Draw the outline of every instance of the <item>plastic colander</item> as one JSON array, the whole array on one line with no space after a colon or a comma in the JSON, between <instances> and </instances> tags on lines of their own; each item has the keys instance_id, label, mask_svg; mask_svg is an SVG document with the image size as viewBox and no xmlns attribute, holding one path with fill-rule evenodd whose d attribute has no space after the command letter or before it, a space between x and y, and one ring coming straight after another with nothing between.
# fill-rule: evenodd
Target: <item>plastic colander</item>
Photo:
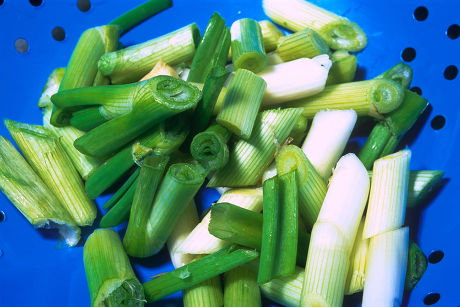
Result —
<instances>
[{"instance_id":1,"label":"plastic colander","mask_svg":"<svg viewBox=\"0 0 460 307\"><path fill-rule=\"evenodd\" d=\"M454 174L460 171L457 161L460 150L459 134L460 102L460 78L457 74L460 63L460 1L396 0L373 1L367 0L311 0L316 4L346 17L359 24L368 36L368 45L358 56L357 80L372 78L402 60L409 63L415 73L411 87L429 100L431 106L421 117L414 128L402 141L414 151L410 169L441 169L446 171L444 181L425 204L407 212L407 222L412 236L430 260L426 273L412 292L406 296L405 306L460 306L460 225L459 176ZM39 125L42 118L36 104L49 74L54 68L65 66L80 35L85 29L106 23L143 1L103 0L0 0L0 117ZM35 230L4 195L0 193L0 306L52 306L73 307L90 306L90 300L82 261L83 241L94 229L83 229L83 239L78 247L68 249L53 230ZM130 31L120 39L124 46L139 43L169 32L195 21L203 32L212 13L218 11L230 25L236 19L247 17L259 20L266 19L260 0L173 0L173 7L159 14ZM155 275L173 269L167 252L163 251L159 256L143 260L133 259L132 263L142 282ZM205 208L219 197L216 191L202 190L197 197L198 207ZM179 293L151 305L153 306L183 306ZM345 298L344 306L359 306L360 295ZM7 130L0 124L0 134L9 137ZM98 199L99 207L107 200L106 196ZM274 304L264 300L265 307Z\"/></svg>"}]
</instances>

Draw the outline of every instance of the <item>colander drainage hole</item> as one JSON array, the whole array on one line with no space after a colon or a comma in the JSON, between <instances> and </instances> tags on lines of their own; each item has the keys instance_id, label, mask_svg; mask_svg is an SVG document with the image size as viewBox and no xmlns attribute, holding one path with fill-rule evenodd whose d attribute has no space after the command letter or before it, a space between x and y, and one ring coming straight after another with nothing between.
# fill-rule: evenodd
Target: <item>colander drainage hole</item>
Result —
<instances>
[{"instance_id":1,"label":"colander drainage hole","mask_svg":"<svg viewBox=\"0 0 460 307\"><path fill-rule=\"evenodd\" d=\"M428 260L430 263L434 264L438 263L443 259L444 255L443 251L437 250L438 251L434 251L429 255Z\"/></svg>"},{"instance_id":2,"label":"colander drainage hole","mask_svg":"<svg viewBox=\"0 0 460 307\"><path fill-rule=\"evenodd\" d=\"M447 31L447 36L452 39L458 39L456 38L460 37L460 26L458 24L454 24L450 26L449 27Z\"/></svg>"},{"instance_id":3,"label":"colander drainage hole","mask_svg":"<svg viewBox=\"0 0 460 307\"><path fill-rule=\"evenodd\" d=\"M427 305L432 305L436 303L440 300L440 294L438 293L431 293L426 296L425 296L424 300L424 304Z\"/></svg>"},{"instance_id":4,"label":"colander drainage hole","mask_svg":"<svg viewBox=\"0 0 460 307\"><path fill-rule=\"evenodd\" d=\"M24 53L28 51L29 50L29 46L27 41L23 38L18 38L15 42L15 49L20 53Z\"/></svg>"},{"instance_id":5,"label":"colander drainage hole","mask_svg":"<svg viewBox=\"0 0 460 307\"><path fill-rule=\"evenodd\" d=\"M0 6L3 5L4 1L5 0L0 0Z\"/></svg>"},{"instance_id":6,"label":"colander drainage hole","mask_svg":"<svg viewBox=\"0 0 460 307\"><path fill-rule=\"evenodd\" d=\"M414 14L413 15L416 20L420 21L424 21L428 16L428 9L426 7L422 6L419 7L418 7L414 10Z\"/></svg>"},{"instance_id":7,"label":"colander drainage hole","mask_svg":"<svg viewBox=\"0 0 460 307\"><path fill-rule=\"evenodd\" d=\"M63 41L65 38L66 34L63 28L58 26L54 28L53 27L52 33L52 37L57 41Z\"/></svg>"},{"instance_id":8,"label":"colander drainage hole","mask_svg":"<svg viewBox=\"0 0 460 307\"><path fill-rule=\"evenodd\" d=\"M404 49L401 54L402 59L407 62L410 62L414 60L416 56L416 52L414 48L410 47L408 47Z\"/></svg>"},{"instance_id":9,"label":"colander drainage hole","mask_svg":"<svg viewBox=\"0 0 460 307\"><path fill-rule=\"evenodd\" d=\"M6 214L2 211L0 211L0 223L4 222L6 219Z\"/></svg>"},{"instance_id":10,"label":"colander drainage hole","mask_svg":"<svg viewBox=\"0 0 460 307\"><path fill-rule=\"evenodd\" d=\"M448 65L444 71L444 75L445 79L450 80L452 80L456 78L458 74L458 68L454 65Z\"/></svg>"},{"instance_id":11,"label":"colander drainage hole","mask_svg":"<svg viewBox=\"0 0 460 307\"><path fill-rule=\"evenodd\" d=\"M431 121L431 127L435 130L439 130L445 126L446 121L445 117L441 115L436 115Z\"/></svg>"},{"instance_id":12,"label":"colander drainage hole","mask_svg":"<svg viewBox=\"0 0 460 307\"><path fill-rule=\"evenodd\" d=\"M41 0L29 0L30 4L33 6L37 7L41 5L43 1Z\"/></svg>"},{"instance_id":13,"label":"colander drainage hole","mask_svg":"<svg viewBox=\"0 0 460 307\"><path fill-rule=\"evenodd\" d=\"M91 4L89 0L78 0L77 5L80 11L85 12L86 12L91 9Z\"/></svg>"},{"instance_id":14,"label":"colander drainage hole","mask_svg":"<svg viewBox=\"0 0 460 307\"><path fill-rule=\"evenodd\" d=\"M415 86L410 89L410 90L418 94L418 95L422 95L422 91L420 87Z\"/></svg>"}]
</instances>

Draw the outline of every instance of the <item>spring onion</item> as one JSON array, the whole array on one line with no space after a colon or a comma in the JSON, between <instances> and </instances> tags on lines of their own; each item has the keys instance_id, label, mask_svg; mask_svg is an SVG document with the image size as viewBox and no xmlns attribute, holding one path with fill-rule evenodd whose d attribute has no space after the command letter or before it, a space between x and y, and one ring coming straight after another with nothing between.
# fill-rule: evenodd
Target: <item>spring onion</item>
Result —
<instances>
[{"instance_id":1,"label":"spring onion","mask_svg":"<svg viewBox=\"0 0 460 307\"><path fill-rule=\"evenodd\" d=\"M232 56L232 62L236 70L241 69L245 69L256 73L264 69L266 65L266 56L261 28L258 22L252 19L244 18L245 19L240 19L234 22L231 27L231 36L232 40L231 44Z\"/></svg>"},{"instance_id":2,"label":"spring onion","mask_svg":"<svg viewBox=\"0 0 460 307\"><path fill-rule=\"evenodd\" d=\"M143 161L138 180L136 185L130 213L129 222L123 242L124 247L128 255L136 257L146 257L151 255L154 247L148 239L146 230L149 215L152 210L153 201L157 188L169 159L168 157L162 156L148 156Z\"/></svg>"},{"instance_id":3,"label":"spring onion","mask_svg":"<svg viewBox=\"0 0 460 307\"><path fill-rule=\"evenodd\" d=\"M189 263L195 258L195 255L185 254L179 250L180 246L193 230L199 222L198 213L193 199L182 214L174 229L171 233L167 241L167 246L169 251L170 257L174 267L177 268ZM184 302L185 300L185 293L184 296Z\"/></svg>"},{"instance_id":4,"label":"spring onion","mask_svg":"<svg viewBox=\"0 0 460 307\"><path fill-rule=\"evenodd\" d=\"M262 3L265 13L273 20L277 23L293 31L299 31L307 27L309 27L318 32L329 45L331 48L336 50L341 49L348 50L353 52L362 50L367 45L367 39L365 34L357 24L350 22L347 18L341 17L304 0L290 0L286 1L272 0L264 0Z\"/></svg>"},{"instance_id":5,"label":"spring onion","mask_svg":"<svg viewBox=\"0 0 460 307\"><path fill-rule=\"evenodd\" d=\"M329 109L354 109L359 116L371 116L380 119L382 115L390 112L398 108L401 104L404 98L404 90L399 84L390 80L379 79L363 81L344 83L325 87L322 92L314 96L296 100L286 103L285 106L300 107L304 109L303 113L311 118L320 110Z\"/></svg>"},{"instance_id":6,"label":"spring onion","mask_svg":"<svg viewBox=\"0 0 460 307\"><path fill-rule=\"evenodd\" d=\"M422 277L427 267L427 259L423 252L420 248L415 242L411 241L408 248L408 256L407 269L404 286L406 291L412 291L418 282Z\"/></svg>"},{"instance_id":7,"label":"spring onion","mask_svg":"<svg viewBox=\"0 0 460 307\"><path fill-rule=\"evenodd\" d=\"M322 91L324 88L331 63L328 56L324 55L311 59L303 58L280 64L268 66L258 74L266 83L266 87L262 102L263 106L269 106L282 103L296 99L299 99L314 95Z\"/></svg>"},{"instance_id":8,"label":"spring onion","mask_svg":"<svg viewBox=\"0 0 460 307\"><path fill-rule=\"evenodd\" d=\"M150 72L149 72L138 81L144 81L159 75L165 75L173 77L179 78L179 76L175 69L160 59L157 62Z\"/></svg>"},{"instance_id":9,"label":"spring onion","mask_svg":"<svg viewBox=\"0 0 460 307\"><path fill-rule=\"evenodd\" d=\"M91 28L85 31L80 37L69 61L59 88L60 91L76 88L87 87L93 85L98 71L97 62L104 53L112 51L106 48L111 48L117 45L119 34L119 27L111 25L107 25L99 27ZM54 106L50 120L51 124L57 127L68 126L71 115L75 108L68 109Z\"/></svg>"},{"instance_id":10,"label":"spring onion","mask_svg":"<svg viewBox=\"0 0 460 307\"><path fill-rule=\"evenodd\" d=\"M365 274L366 262L368 253L369 245L369 239L363 239L364 217L361 221L357 232L350 259L350 266L348 271L346 283L345 288L345 294L347 295L359 292L363 290L365 279Z\"/></svg>"},{"instance_id":11,"label":"spring onion","mask_svg":"<svg viewBox=\"0 0 460 307\"><path fill-rule=\"evenodd\" d=\"M179 64L191 60L195 53L195 49L200 39L200 34L197 25L193 23L175 31L149 41L113 52L106 53L100 59L98 63L98 68L104 76L108 76L113 84L120 84L134 82L138 81L151 70L158 60L162 60L170 65Z\"/></svg>"},{"instance_id":12,"label":"spring onion","mask_svg":"<svg viewBox=\"0 0 460 307\"><path fill-rule=\"evenodd\" d=\"M365 281L362 305L363 307L376 306L400 306L402 302L408 255L409 235L409 229L405 227L374 235L370 240L366 269Z\"/></svg>"},{"instance_id":13,"label":"spring onion","mask_svg":"<svg viewBox=\"0 0 460 307\"><path fill-rule=\"evenodd\" d=\"M357 58L355 55L351 54L344 50L336 50L331 56L332 65L329 71L327 80L326 85L331 85L341 83L352 82L355 76L357 68Z\"/></svg>"},{"instance_id":14,"label":"spring onion","mask_svg":"<svg viewBox=\"0 0 460 307\"><path fill-rule=\"evenodd\" d=\"M260 255L257 251L230 246L212 254L199 259L173 271L158 277L143 284L145 292L148 302L155 301L178 291L188 288L248 262L255 259Z\"/></svg>"},{"instance_id":15,"label":"spring onion","mask_svg":"<svg viewBox=\"0 0 460 307\"><path fill-rule=\"evenodd\" d=\"M204 131L196 135L191 142L190 151L192 157L196 160L208 171L214 171L220 169L228 162L229 152L227 145L227 142L230 137L229 131L225 128L219 125L212 125Z\"/></svg>"},{"instance_id":16,"label":"spring onion","mask_svg":"<svg viewBox=\"0 0 460 307\"><path fill-rule=\"evenodd\" d=\"M221 285L220 276L216 276L206 280L198 284L183 290L182 292L184 307L219 307L224 305L224 298Z\"/></svg>"},{"instance_id":17,"label":"spring onion","mask_svg":"<svg viewBox=\"0 0 460 307\"><path fill-rule=\"evenodd\" d=\"M375 161L373 169L372 183L363 234L365 239L373 236L399 228L404 224L408 186L409 170L409 166L411 158L411 151L407 149L379 159Z\"/></svg>"},{"instance_id":18,"label":"spring onion","mask_svg":"<svg viewBox=\"0 0 460 307\"><path fill-rule=\"evenodd\" d=\"M149 0L134 8L113 20L108 24L119 26L121 34L125 33L133 27L152 16L170 7L172 4L171 0Z\"/></svg>"},{"instance_id":19,"label":"spring onion","mask_svg":"<svg viewBox=\"0 0 460 307\"><path fill-rule=\"evenodd\" d=\"M178 248L179 251L190 254L209 254L217 251L229 245L226 241L220 239L210 234L208 228L210 224L212 209L210 210L202 220ZM262 191L258 189L234 189L224 192L218 201L218 203L229 203L251 211L260 212L262 209L262 199L263 201Z\"/></svg>"},{"instance_id":20,"label":"spring onion","mask_svg":"<svg viewBox=\"0 0 460 307\"><path fill-rule=\"evenodd\" d=\"M82 131L87 132L104 123L108 120L104 115L100 113L99 107L89 107L81 110L76 111L72 113L72 116L70 120L70 125Z\"/></svg>"},{"instance_id":21,"label":"spring onion","mask_svg":"<svg viewBox=\"0 0 460 307\"><path fill-rule=\"evenodd\" d=\"M234 146L233 150L230 154L229 162L221 169L214 174L208 184L209 187L217 187L221 186L232 187L237 187L253 185L257 184L266 169L272 161L278 146L282 144L287 138L302 112L302 108L290 108L286 109L277 109L269 110L259 113L251 136L248 140L238 140Z\"/></svg>"},{"instance_id":22,"label":"spring onion","mask_svg":"<svg viewBox=\"0 0 460 307\"><path fill-rule=\"evenodd\" d=\"M81 152L91 156L103 157L112 154L143 133L156 124L176 114L187 110L195 106L198 101L201 97L200 91L195 87L188 84L182 80L167 76L158 76L143 82L147 82L151 87L147 95L151 97L152 101L143 100L142 104L138 102L130 112L115 118L97 127L75 141L74 146Z\"/></svg>"},{"instance_id":23,"label":"spring onion","mask_svg":"<svg viewBox=\"0 0 460 307\"><path fill-rule=\"evenodd\" d=\"M145 303L143 286L136 277L126 254L117 233L110 229L98 229L91 234L87 240L84 247L83 256L86 275L91 298L91 306L100 307L106 306L110 307L121 306L144 306Z\"/></svg>"},{"instance_id":24,"label":"spring onion","mask_svg":"<svg viewBox=\"0 0 460 307\"><path fill-rule=\"evenodd\" d=\"M177 222L200 187L203 183L205 178L205 173L201 166L184 163L178 163L170 166L160 186L153 202L153 207L148 218L146 229L146 240L149 244L149 251L148 255L152 255L158 253L166 242L177 223Z\"/></svg>"},{"instance_id":25,"label":"spring onion","mask_svg":"<svg viewBox=\"0 0 460 307\"><path fill-rule=\"evenodd\" d=\"M289 137L290 140L290 144L298 146L302 146L301 145L304 139L307 134L308 120L306 116L300 116L298 120L294 126Z\"/></svg>"},{"instance_id":26,"label":"spring onion","mask_svg":"<svg viewBox=\"0 0 460 307\"><path fill-rule=\"evenodd\" d=\"M254 307L261 306L261 297L259 288L257 282L257 274L250 269L247 264L241 266L229 271L224 274L224 307Z\"/></svg>"},{"instance_id":27,"label":"spring onion","mask_svg":"<svg viewBox=\"0 0 460 307\"><path fill-rule=\"evenodd\" d=\"M331 173L333 168L342 154L357 120L357 115L355 111L351 110L324 110L317 113L314 118L311 127L303 144L302 149L312 164L318 172L324 179L328 179Z\"/></svg>"},{"instance_id":28,"label":"spring onion","mask_svg":"<svg viewBox=\"0 0 460 307\"><path fill-rule=\"evenodd\" d=\"M309 28L304 29L283 38L279 44L276 50L279 55L284 62L286 62L301 58L312 58L322 54L329 54L330 52L329 47L325 40L320 36L313 30Z\"/></svg>"},{"instance_id":29,"label":"spring onion","mask_svg":"<svg viewBox=\"0 0 460 307\"><path fill-rule=\"evenodd\" d=\"M51 100L51 96L57 93L61 82L65 72L65 67L61 67L53 70L49 76L42 91L42 93L37 104L40 109L46 109L53 106Z\"/></svg>"},{"instance_id":30,"label":"spring onion","mask_svg":"<svg viewBox=\"0 0 460 307\"><path fill-rule=\"evenodd\" d=\"M121 186L112 196L103 206L103 209L107 210L111 208L121 200L122 198L133 184L134 183L136 182L140 172L140 168L137 168L128 178Z\"/></svg>"},{"instance_id":31,"label":"spring onion","mask_svg":"<svg viewBox=\"0 0 460 307\"><path fill-rule=\"evenodd\" d=\"M405 88L408 88L411 82L413 73L411 67L408 65L401 62L400 62L387 71L376 77L376 79L389 79L394 81L398 83Z\"/></svg>"},{"instance_id":32,"label":"spring onion","mask_svg":"<svg viewBox=\"0 0 460 307\"><path fill-rule=\"evenodd\" d=\"M225 25L225 21L218 13L214 13L211 18L196 51L196 53L193 59L187 81L194 82L204 83L211 70L215 67L219 67L224 68L227 58L231 42L230 31Z\"/></svg>"},{"instance_id":33,"label":"spring onion","mask_svg":"<svg viewBox=\"0 0 460 307\"><path fill-rule=\"evenodd\" d=\"M284 36L283 32L279 29L271 22L267 20L261 20L263 21L259 21L259 26L260 26L263 38L263 43L266 53L276 50L277 47L280 40Z\"/></svg>"},{"instance_id":34,"label":"spring onion","mask_svg":"<svg viewBox=\"0 0 460 307\"><path fill-rule=\"evenodd\" d=\"M61 144L47 128L40 126L25 124L9 120L5 120L5 125L23 154L32 167L66 208L75 221L80 226L91 225L96 217L97 211L95 204L89 199L84 190L84 185L82 180L63 148Z\"/></svg>"},{"instance_id":35,"label":"spring onion","mask_svg":"<svg viewBox=\"0 0 460 307\"><path fill-rule=\"evenodd\" d=\"M68 213L67 209L58 199L10 142L10 141L0 135L0 188L6 196L33 226L39 228L57 228L61 237L63 237L68 245L73 246L77 244L80 238L80 229L76 225L72 216Z\"/></svg>"},{"instance_id":36,"label":"spring onion","mask_svg":"<svg viewBox=\"0 0 460 307\"><path fill-rule=\"evenodd\" d=\"M282 175L296 169L299 199L299 213L306 225L307 229L311 229L316 221L327 192L327 185L324 179L320 177L320 176L300 148L293 145L289 145L281 148L276 158L277 173Z\"/></svg>"},{"instance_id":37,"label":"spring onion","mask_svg":"<svg viewBox=\"0 0 460 307\"><path fill-rule=\"evenodd\" d=\"M248 139L251 135L254 125L262 100L266 86L266 82L260 77L248 70L244 69L238 69L230 83L227 91L222 109L218 115L216 121L234 134L244 139Z\"/></svg>"},{"instance_id":38,"label":"spring onion","mask_svg":"<svg viewBox=\"0 0 460 307\"><path fill-rule=\"evenodd\" d=\"M407 207L414 207L423 201L429 194L434 187L440 183L443 176L445 172L438 170L431 171L411 171L409 177L408 189L407 200Z\"/></svg>"}]
</instances>

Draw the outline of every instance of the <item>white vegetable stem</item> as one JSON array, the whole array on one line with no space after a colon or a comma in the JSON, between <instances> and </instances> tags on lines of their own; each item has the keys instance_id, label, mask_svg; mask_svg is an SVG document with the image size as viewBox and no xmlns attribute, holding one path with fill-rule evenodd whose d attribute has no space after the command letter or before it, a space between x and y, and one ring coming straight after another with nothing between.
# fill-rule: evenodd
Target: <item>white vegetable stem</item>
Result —
<instances>
[{"instance_id":1,"label":"white vegetable stem","mask_svg":"<svg viewBox=\"0 0 460 307\"><path fill-rule=\"evenodd\" d=\"M403 293L408 255L409 233L409 229L406 227L380 234L371 238L369 248L366 270L366 274L363 298L362 307L374 307L401 306Z\"/></svg>"},{"instance_id":2,"label":"white vegetable stem","mask_svg":"<svg viewBox=\"0 0 460 307\"><path fill-rule=\"evenodd\" d=\"M369 243L369 239L363 239L362 235L364 226L364 217L360 223L350 258L350 267L348 271L346 284L345 289L345 294L347 295L359 292L363 290L365 278L365 274L366 262L368 251Z\"/></svg>"},{"instance_id":3,"label":"white vegetable stem","mask_svg":"<svg viewBox=\"0 0 460 307\"><path fill-rule=\"evenodd\" d=\"M332 171L333 166L336 164L343 152L357 119L357 113L353 110L325 110L317 112L314 118L308 134L302 146L302 149L312 164L324 179L328 179Z\"/></svg>"},{"instance_id":4,"label":"white vegetable stem","mask_svg":"<svg viewBox=\"0 0 460 307\"><path fill-rule=\"evenodd\" d=\"M399 228L404 224L409 175L409 166L411 158L411 150L403 150L374 161L372 182L366 219L364 229L364 238L368 238L385 232Z\"/></svg>"},{"instance_id":5,"label":"white vegetable stem","mask_svg":"<svg viewBox=\"0 0 460 307\"><path fill-rule=\"evenodd\" d=\"M367 171L359 159L353 154L347 154L339 160L330 181L329 188L322 206L316 223L329 223L334 225L340 230L344 237L347 248L351 251L359 224L368 198L370 183Z\"/></svg>"},{"instance_id":6,"label":"white vegetable stem","mask_svg":"<svg viewBox=\"0 0 460 307\"><path fill-rule=\"evenodd\" d=\"M189 263L193 260L194 256L189 254L185 254L178 250L178 246L180 246L193 230L199 221L198 214L195 205L194 201L192 200L178 221L175 228L168 238L167 245L171 260L175 268L178 268L185 265Z\"/></svg>"},{"instance_id":7,"label":"white vegetable stem","mask_svg":"<svg viewBox=\"0 0 460 307\"><path fill-rule=\"evenodd\" d=\"M262 102L263 105L268 105L277 104L314 95L322 91L326 82L329 70L332 64L328 55L321 55L312 59L302 58L293 61L265 67L267 68L257 74L264 79L267 85Z\"/></svg>"},{"instance_id":8,"label":"white vegetable stem","mask_svg":"<svg viewBox=\"0 0 460 307\"><path fill-rule=\"evenodd\" d=\"M211 216L209 211L203 219L193 230L177 249L179 251L186 254L211 254L229 245L229 243L225 241L215 237L209 233L208 228ZM252 211L259 212L262 210L262 191L258 189L233 189L224 193L218 201L218 203L226 202Z\"/></svg>"}]
</instances>

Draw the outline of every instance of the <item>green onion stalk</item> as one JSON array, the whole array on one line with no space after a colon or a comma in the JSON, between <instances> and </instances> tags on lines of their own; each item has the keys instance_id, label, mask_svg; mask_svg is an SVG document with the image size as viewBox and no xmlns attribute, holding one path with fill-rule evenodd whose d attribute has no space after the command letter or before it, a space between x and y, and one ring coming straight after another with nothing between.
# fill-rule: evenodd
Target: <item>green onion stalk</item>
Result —
<instances>
[{"instance_id":1,"label":"green onion stalk","mask_svg":"<svg viewBox=\"0 0 460 307\"><path fill-rule=\"evenodd\" d=\"M136 277L126 254L117 233L110 229L97 229L90 235L85 244L83 252L83 257L85 269L91 300L91 306L100 307L130 306L137 307L144 306L145 302L143 286Z\"/></svg>"},{"instance_id":2,"label":"green onion stalk","mask_svg":"<svg viewBox=\"0 0 460 307\"><path fill-rule=\"evenodd\" d=\"M147 86L145 94L148 98L142 100L134 105L132 110L125 114L119 116L97 127L75 141L74 146L81 152L90 156L105 157L116 152L130 142L150 129L157 124L177 114L193 108L197 103L201 97L201 92L195 87L179 79L167 76L157 76L146 81Z\"/></svg>"},{"instance_id":3,"label":"green onion stalk","mask_svg":"<svg viewBox=\"0 0 460 307\"><path fill-rule=\"evenodd\" d=\"M224 306L224 296L222 292L222 288L220 278L220 276L216 276L206 280L196 285L190 287L186 289L182 290L182 295L183 299L184 307L195 307L199 306L206 307L215 307Z\"/></svg>"},{"instance_id":4,"label":"green onion stalk","mask_svg":"<svg viewBox=\"0 0 460 307\"><path fill-rule=\"evenodd\" d=\"M98 63L98 68L104 76L108 76L113 84L121 84L135 82L139 80L149 72L160 59L170 65L174 65L183 63L192 60L197 46L200 39L200 33L197 25L193 23L177 30L146 42L116 51L107 53L102 56Z\"/></svg>"},{"instance_id":5,"label":"green onion stalk","mask_svg":"<svg viewBox=\"0 0 460 307\"><path fill-rule=\"evenodd\" d=\"M136 165L136 163L148 154L167 155L171 154L176 151L185 139L188 133L188 125L183 116L177 115L166 120L150 131L146 132L140 139L136 140L134 144L130 144L107 160L97 169L93 172L86 182L85 188L89 197L93 199L101 194L119 180Z\"/></svg>"},{"instance_id":6,"label":"green onion stalk","mask_svg":"<svg viewBox=\"0 0 460 307\"><path fill-rule=\"evenodd\" d=\"M114 25L107 25L88 29L80 37L68 63L59 88L60 91L97 85L95 82L98 71L97 63L102 55L108 52L114 51L118 45L119 33L119 27ZM51 124L57 127L62 127L68 125L70 121L71 115L79 107L71 108L54 106L52 112L50 120ZM104 84L106 82L103 79L98 77L98 83Z\"/></svg>"},{"instance_id":7,"label":"green onion stalk","mask_svg":"<svg viewBox=\"0 0 460 307\"><path fill-rule=\"evenodd\" d=\"M412 291L420 280L425 272L427 267L427 259L423 252L420 248L414 241L410 241L409 246L408 255L407 270L405 280L405 290Z\"/></svg>"},{"instance_id":8,"label":"green onion stalk","mask_svg":"<svg viewBox=\"0 0 460 307\"><path fill-rule=\"evenodd\" d=\"M227 129L219 125L212 125L203 132L196 135L193 139L190 146L190 152L193 158L197 161L209 172L217 170L223 167L228 162L229 156L229 152L227 144L231 134Z\"/></svg>"},{"instance_id":9,"label":"green onion stalk","mask_svg":"<svg viewBox=\"0 0 460 307\"><path fill-rule=\"evenodd\" d=\"M265 68L267 61L261 28L258 22L252 19L244 18L245 19L240 19L234 22L231 27L231 36L232 40L231 44L232 56L232 60L235 70L242 68L257 73Z\"/></svg>"},{"instance_id":10,"label":"green onion stalk","mask_svg":"<svg viewBox=\"0 0 460 307\"><path fill-rule=\"evenodd\" d=\"M65 240L68 245L73 246L77 244L80 238L80 230L75 221L66 208L39 176L24 159L8 139L0 135L0 188L5 195L33 226L39 228L57 228L60 234Z\"/></svg>"},{"instance_id":11,"label":"green onion stalk","mask_svg":"<svg viewBox=\"0 0 460 307\"><path fill-rule=\"evenodd\" d=\"M388 79L394 81L398 83L402 86L407 89L411 83L413 72L410 66L401 62L400 62L387 71L376 77L375 79Z\"/></svg>"},{"instance_id":12,"label":"green onion stalk","mask_svg":"<svg viewBox=\"0 0 460 307\"><path fill-rule=\"evenodd\" d=\"M359 154L359 157L367 169L371 169L375 160L379 158L392 153L398 144L400 139L405 132L410 129L417 119L423 112L428 105L427 100L413 92L405 89L405 97L400 107L387 115L384 120L376 124L361 150Z\"/></svg>"},{"instance_id":13,"label":"green onion stalk","mask_svg":"<svg viewBox=\"0 0 460 307\"><path fill-rule=\"evenodd\" d=\"M219 67L222 69L225 67L231 42L230 31L225 25L225 21L218 13L214 13L211 18L196 51L196 53L193 59L187 81L192 82L204 83L211 71L215 67Z\"/></svg>"},{"instance_id":14,"label":"green onion stalk","mask_svg":"<svg viewBox=\"0 0 460 307\"><path fill-rule=\"evenodd\" d=\"M73 111L70 121L70 125L82 131L86 132L91 130L104 123L109 120L100 112L100 107L88 107L74 112Z\"/></svg>"},{"instance_id":15,"label":"green onion stalk","mask_svg":"<svg viewBox=\"0 0 460 307\"><path fill-rule=\"evenodd\" d=\"M233 150L230 154L229 161L223 168L217 171L208 183L208 187L241 187L254 185L258 184L265 170L274 159L277 148L277 144L280 145L287 139L295 124L298 120L302 112L302 108L287 108L285 109L275 109L269 110L259 113L256 119L251 137L247 141L240 139L233 145Z\"/></svg>"},{"instance_id":16,"label":"green onion stalk","mask_svg":"<svg viewBox=\"0 0 460 307\"><path fill-rule=\"evenodd\" d=\"M257 274L248 267L248 265L243 265L241 266L229 271L224 274L224 306L231 307L254 306L252 307L262 306L261 301L261 296L259 287L257 283Z\"/></svg>"},{"instance_id":17,"label":"green onion stalk","mask_svg":"<svg viewBox=\"0 0 460 307\"><path fill-rule=\"evenodd\" d=\"M16 143L26 159L64 206L79 226L84 226L91 225L96 217L97 211L96 207L93 201L89 199L85 192L82 179L70 160L58 139L46 128L41 126L25 124L9 120L5 120L5 125L11 134Z\"/></svg>"},{"instance_id":18,"label":"green onion stalk","mask_svg":"<svg viewBox=\"0 0 460 307\"><path fill-rule=\"evenodd\" d=\"M351 54L344 50L338 50L331 54L332 65L329 71L327 80L325 85L332 85L342 83L352 82L355 76L357 68L357 59L356 55Z\"/></svg>"},{"instance_id":19,"label":"green onion stalk","mask_svg":"<svg viewBox=\"0 0 460 307\"><path fill-rule=\"evenodd\" d=\"M169 159L168 157L162 156L149 156L144 159L136 187L127 229L125 236L123 240L123 244L128 255L136 257L146 257L150 255L152 250L146 230L147 228L148 218L152 210L153 201L159 184Z\"/></svg>"},{"instance_id":20,"label":"green onion stalk","mask_svg":"<svg viewBox=\"0 0 460 307\"><path fill-rule=\"evenodd\" d=\"M257 251L237 247L233 245L192 262L166 274L160 276L143 284L146 297L148 302L153 302L181 290L189 288L204 281L256 259L259 255Z\"/></svg>"},{"instance_id":21,"label":"green onion stalk","mask_svg":"<svg viewBox=\"0 0 460 307\"><path fill-rule=\"evenodd\" d=\"M257 280L259 284L265 283L276 277L283 276L288 276L294 273L296 261L298 233L298 200L296 176L295 170L288 173L270 178L263 183L263 202L264 206L263 215L263 233L262 237L259 270Z\"/></svg>"},{"instance_id":22,"label":"green onion stalk","mask_svg":"<svg viewBox=\"0 0 460 307\"><path fill-rule=\"evenodd\" d=\"M313 30L309 28L306 28L302 30L294 33L281 39L276 51L282 60L286 62L301 58L313 58L319 55L324 54L330 54L330 50L328 45L324 39L320 36Z\"/></svg>"},{"instance_id":23,"label":"green onion stalk","mask_svg":"<svg viewBox=\"0 0 460 307\"><path fill-rule=\"evenodd\" d=\"M121 186L112 196L103 206L104 211L105 210L109 210L110 209L121 200L133 184L136 184L140 171L140 168L136 168L136 169Z\"/></svg>"}]
</instances>

